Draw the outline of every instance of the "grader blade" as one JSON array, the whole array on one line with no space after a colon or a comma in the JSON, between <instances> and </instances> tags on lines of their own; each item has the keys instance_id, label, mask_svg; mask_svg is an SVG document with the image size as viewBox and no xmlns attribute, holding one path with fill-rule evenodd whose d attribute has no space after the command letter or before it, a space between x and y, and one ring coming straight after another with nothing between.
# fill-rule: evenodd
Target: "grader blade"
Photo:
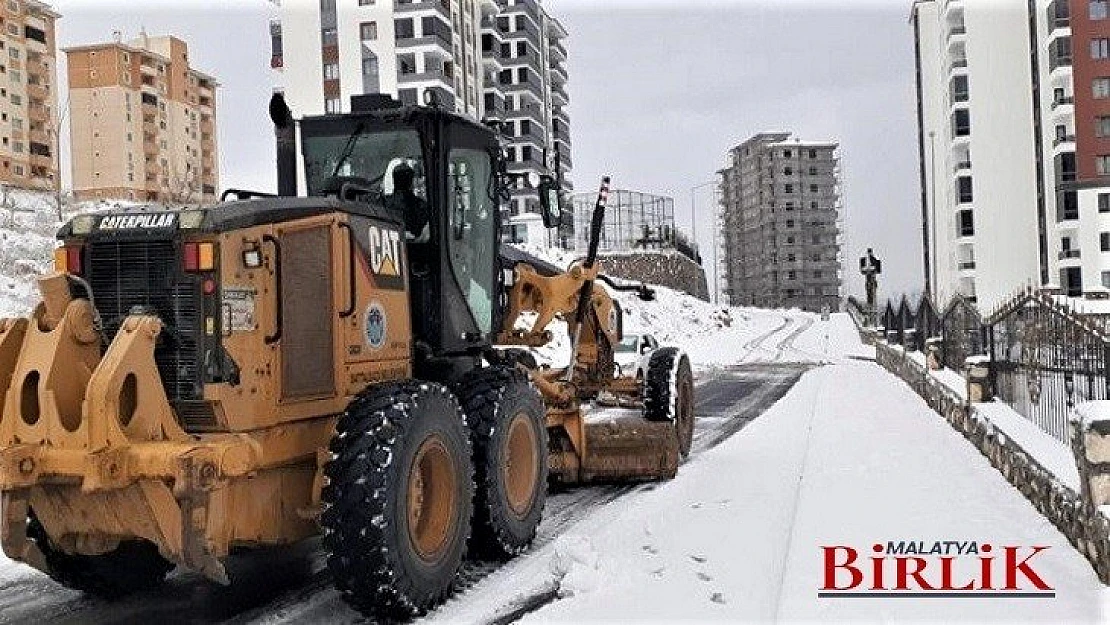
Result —
<instances>
[{"instance_id":1,"label":"grader blade","mask_svg":"<svg viewBox=\"0 0 1110 625\"><path fill-rule=\"evenodd\" d=\"M680 457L678 441L673 424L638 420L598 422L585 425L586 452L581 461L580 473L582 481L614 482L625 481L635 482L672 478L676 475Z\"/></svg>"}]
</instances>

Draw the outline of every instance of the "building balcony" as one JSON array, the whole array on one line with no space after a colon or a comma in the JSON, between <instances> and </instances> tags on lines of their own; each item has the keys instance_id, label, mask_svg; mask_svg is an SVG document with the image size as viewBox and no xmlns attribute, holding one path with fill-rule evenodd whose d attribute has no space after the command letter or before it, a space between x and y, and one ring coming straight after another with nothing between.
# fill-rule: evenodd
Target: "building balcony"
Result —
<instances>
[{"instance_id":1,"label":"building balcony","mask_svg":"<svg viewBox=\"0 0 1110 625\"><path fill-rule=\"evenodd\" d=\"M949 72L952 74L967 73L968 64L967 59L960 57L952 60L949 65Z\"/></svg>"},{"instance_id":2,"label":"building balcony","mask_svg":"<svg viewBox=\"0 0 1110 625\"><path fill-rule=\"evenodd\" d=\"M552 76L560 80L565 84L568 80L568 75L566 67L563 63L553 62L550 68Z\"/></svg>"},{"instance_id":3,"label":"building balcony","mask_svg":"<svg viewBox=\"0 0 1110 625\"><path fill-rule=\"evenodd\" d=\"M545 126L543 110L540 104L533 103L520 106L514 109L505 111L505 115L506 119L522 119L526 118L532 120L534 124L540 127Z\"/></svg>"},{"instance_id":4,"label":"building balcony","mask_svg":"<svg viewBox=\"0 0 1110 625\"><path fill-rule=\"evenodd\" d=\"M526 80L502 86L502 90L508 93L524 92L533 96L537 102L543 102L543 97L542 86L536 76L529 72Z\"/></svg>"},{"instance_id":5,"label":"building balcony","mask_svg":"<svg viewBox=\"0 0 1110 625\"><path fill-rule=\"evenodd\" d=\"M950 45L957 42L966 40L967 31L963 23L951 25L947 33L947 41Z\"/></svg>"},{"instance_id":6,"label":"building balcony","mask_svg":"<svg viewBox=\"0 0 1110 625\"><path fill-rule=\"evenodd\" d=\"M1079 266L1081 263L1081 254L1080 249L1076 248L1060 250L1057 256L1062 266L1069 267Z\"/></svg>"},{"instance_id":7,"label":"building balcony","mask_svg":"<svg viewBox=\"0 0 1110 625\"><path fill-rule=\"evenodd\" d=\"M976 260L962 260L957 263L958 270L962 273L965 272L973 272L976 268Z\"/></svg>"},{"instance_id":8,"label":"building balcony","mask_svg":"<svg viewBox=\"0 0 1110 625\"><path fill-rule=\"evenodd\" d=\"M1065 96L1056 99L1052 102L1051 106L1052 112L1060 114L1074 112L1074 97L1070 96Z\"/></svg>"},{"instance_id":9,"label":"building balcony","mask_svg":"<svg viewBox=\"0 0 1110 625\"><path fill-rule=\"evenodd\" d=\"M549 44L550 56L555 61L566 61L568 57L566 48L561 41L551 41Z\"/></svg>"},{"instance_id":10,"label":"building balcony","mask_svg":"<svg viewBox=\"0 0 1110 625\"><path fill-rule=\"evenodd\" d=\"M451 17L450 0L394 0L394 12L401 16L409 14L430 11L436 11L441 15L450 23Z\"/></svg>"},{"instance_id":11,"label":"building balcony","mask_svg":"<svg viewBox=\"0 0 1110 625\"><path fill-rule=\"evenodd\" d=\"M1053 154L1056 155L1068 152L1074 152L1076 148L1075 143L1076 139L1075 135L1070 134L1063 136L1056 136L1053 140Z\"/></svg>"},{"instance_id":12,"label":"building balcony","mask_svg":"<svg viewBox=\"0 0 1110 625\"><path fill-rule=\"evenodd\" d=\"M436 34L419 37L398 37L396 40L396 48L405 50L425 46L435 46L449 55L453 53L453 44L449 37L444 33L434 33Z\"/></svg>"},{"instance_id":13,"label":"building balcony","mask_svg":"<svg viewBox=\"0 0 1110 625\"><path fill-rule=\"evenodd\" d=\"M570 102L565 88L565 84L557 81L552 81L551 96L553 105L558 106L565 106Z\"/></svg>"},{"instance_id":14,"label":"building balcony","mask_svg":"<svg viewBox=\"0 0 1110 625\"><path fill-rule=\"evenodd\" d=\"M972 166L971 162L969 160L957 161L953 167L954 172L957 173L968 171L970 171Z\"/></svg>"},{"instance_id":15,"label":"building balcony","mask_svg":"<svg viewBox=\"0 0 1110 625\"><path fill-rule=\"evenodd\" d=\"M408 73L399 71L397 77L398 83L404 85L430 81L436 81L441 82L453 88L453 75L441 70L434 70L421 73L412 72Z\"/></svg>"}]
</instances>

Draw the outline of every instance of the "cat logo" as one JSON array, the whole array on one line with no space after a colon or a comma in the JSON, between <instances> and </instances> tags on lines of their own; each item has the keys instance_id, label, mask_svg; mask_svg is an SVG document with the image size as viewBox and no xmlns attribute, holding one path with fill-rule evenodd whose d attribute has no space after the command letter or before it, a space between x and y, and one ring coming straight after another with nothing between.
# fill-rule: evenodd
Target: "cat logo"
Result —
<instances>
[{"instance_id":1,"label":"cat logo","mask_svg":"<svg viewBox=\"0 0 1110 625\"><path fill-rule=\"evenodd\" d=\"M400 232L395 230L386 229L371 225L369 229L369 254L371 271L378 276L398 277L401 275Z\"/></svg>"}]
</instances>

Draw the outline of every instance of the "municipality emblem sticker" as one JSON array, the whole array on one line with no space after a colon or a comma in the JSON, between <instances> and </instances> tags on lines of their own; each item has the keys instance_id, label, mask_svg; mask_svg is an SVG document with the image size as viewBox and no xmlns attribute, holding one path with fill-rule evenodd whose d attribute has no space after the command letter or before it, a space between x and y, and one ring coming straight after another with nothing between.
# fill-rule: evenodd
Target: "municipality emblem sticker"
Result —
<instances>
[{"instance_id":1,"label":"municipality emblem sticker","mask_svg":"<svg viewBox=\"0 0 1110 625\"><path fill-rule=\"evenodd\" d=\"M377 301L373 301L366 310L364 322L364 331L367 344L373 349L379 349L384 346L387 328L387 318L384 310L381 304Z\"/></svg>"}]
</instances>

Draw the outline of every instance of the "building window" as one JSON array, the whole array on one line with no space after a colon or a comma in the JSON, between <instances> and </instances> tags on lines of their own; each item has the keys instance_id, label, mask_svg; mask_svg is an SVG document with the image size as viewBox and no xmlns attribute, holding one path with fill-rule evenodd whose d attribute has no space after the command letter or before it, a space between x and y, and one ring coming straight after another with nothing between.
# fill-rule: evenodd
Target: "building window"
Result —
<instances>
[{"instance_id":1,"label":"building window","mask_svg":"<svg viewBox=\"0 0 1110 625\"><path fill-rule=\"evenodd\" d=\"M1091 20L1100 20L1108 18L1108 3L1104 0L1090 0L1089 5L1089 16Z\"/></svg>"},{"instance_id":2,"label":"building window","mask_svg":"<svg viewBox=\"0 0 1110 625\"><path fill-rule=\"evenodd\" d=\"M966 102L969 98L969 84L967 75L958 75L953 77L950 87L951 89L951 97L953 102Z\"/></svg>"},{"instance_id":3,"label":"building window","mask_svg":"<svg viewBox=\"0 0 1110 625\"><path fill-rule=\"evenodd\" d=\"M815 149L810 149L809 152L809 156L812 160L817 158L817 150Z\"/></svg>"},{"instance_id":4,"label":"building window","mask_svg":"<svg viewBox=\"0 0 1110 625\"><path fill-rule=\"evenodd\" d=\"M323 66L323 75L325 80L334 80L339 78L339 65L336 63L328 63Z\"/></svg>"},{"instance_id":5,"label":"building window","mask_svg":"<svg viewBox=\"0 0 1110 625\"><path fill-rule=\"evenodd\" d=\"M375 4L375 0L359 0L359 6L371 6Z\"/></svg>"},{"instance_id":6,"label":"building window","mask_svg":"<svg viewBox=\"0 0 1110 625\"><path fill-rule=\"evenodd\" d=\"M813 193L817 193L818 191L818 185L814 184L810 184L810 192Z\"/></svg>"},{"instance_id":7,"label":"building window","mask_svg":"<svg viewBox=\"0 0 1110 625\"><path fill-rule=\"evenodd\" d=\"M1098 212L1103 213L1110 213L1110 193L1099 193L1097 202L1098 206Z\"/></svg>"},{"instance_id":8,"label":"building window","mask_svg":"<svg viewBox=\"0 0 1110 625\"><path fill-rule=\"evenodd\" d=\"M1096 159L1096 171L1097 175L1102 176L1110 175L1110 155L1099 155L1095 157Z\"/></svg>"},{"instance_id":9,"label":"building window","mask_svg":"<svg viewBox=\"0 0 1110 625\"><path fill-rule=\"evenodd\" d=\"M953 114L953 136L966 136L970 135L970 112L966 109L957 109ZM1110 78L1108 81L1107 89L1110 90Z\"/></svg>"},{"instance_id":10,"label":"building window","mask_svg":"<svg viewBox=\"0 0 1110 625\"><path fill-rule=\"evenodd\" d=\"M783 157L786 158L792 158L792 151L790 150L785 150L783 153Z\"/></svg>"},{"instance_id":11,"label":"building window","mask_svg":"<svg viewBox=\"0 0 1110 625\"><path fill-rule=\"evenodd\" d=\"M397 39L410 39L415 37L414 21L410 18L400 19L395 20L395 35Z\"/></svg>"},{"instance_id":12,"label":"building window","mask_svg":"<svg viewBox=\"0 0 1110 625\"><path fill-rule=\"evenodd\" d=\"M972 182L972 178L968 176L962 176L957 178L956 190L957 196L958 203L969 203L973 201Z\"/></svg>"},{"instance_id":13,"label":"building window","mask_svg":"<svg viewBox=\"0 0 1110 625\"><path fill-rule=\"evenodd\" d=\"M365 22L360 25L360 36L363 41L374 40L378 39L377 22Z\"/></svg>"},{"instance_id":14,"label":"building window","mask_svg":"<svg viewBox=\"0 0 1110 625\"><path fill-rule=\"evenodd\" d=\"M962 210L957 212L957 228L958 236L964 237L974 235L974 228L972 211L968 210Z\"/></svg>"},{"instance_id":15,"label":"building window","mask_svg":"<svg viewBox=\"0 0 1110 625\"><path fill-rule=\"evenodd\" d=\"M1110 116L1100 116L1096 118L1095 134L1099 137L1110 137Z\"/></svg>"},{"instance_id":16,"label":"building window","mask_svg":"<svg viewBox=\"0 0 1110 625\"><path fill-rule=\"evenodd\" d=\"M1100 235L1100 245L1101 251L1106 252L1110 252L1110 232L1101 232Z\"/></svg>"},{"instance_id":17,"label":"building window","mask_svg":"<svg viewBox=\"0 0 1110 625\"><path fill-rule=\"evenodd\" d=\"M332 46L337 45L338 41L337 28L326 28L321 31L321 41L323 46Z\"/></svg>"},{"instance_id":18,"label":"building window","mask_svg":"<svg viewBox=\"0 0 1110 625\"><path fill-rule=\"evenodd\" d=\"M793 185L791 184L785 184L784 187L784 192L789 194L794 192L793 189Z\"/></svg>"},{"instance_id":19,"label":"building window","mask_svg":"<svg viewBox=\"0 0 1110 625\"><path fill-rule=\"evenodd\" d=\"M340 98L329 98L325 100L325 113L330 114L336 114L340 113Z\"/></svg>"},{"instance_id":20,"label":"building window","mask_svg":"<svg viewBox=\"0 0 1110 625\"><path fill-rule=\"evenodd\" d=\"M1105 59L1110 57L1110 39L1104 38L1099 38L1090 40L1090 49L1092 59Z\"/></svg>"},{"instance_id":21,"label":"building window","mask_svg":"<svg viewBox=\"0 0 1110 625\"><path fill-rule=\"evenodd\" d=\"M1093 79L1092 83L1092 90L1093 98L1098 99L1103 99L1110 98L1110 77L1101 77Z\"/></svg>"}]
</instances>

